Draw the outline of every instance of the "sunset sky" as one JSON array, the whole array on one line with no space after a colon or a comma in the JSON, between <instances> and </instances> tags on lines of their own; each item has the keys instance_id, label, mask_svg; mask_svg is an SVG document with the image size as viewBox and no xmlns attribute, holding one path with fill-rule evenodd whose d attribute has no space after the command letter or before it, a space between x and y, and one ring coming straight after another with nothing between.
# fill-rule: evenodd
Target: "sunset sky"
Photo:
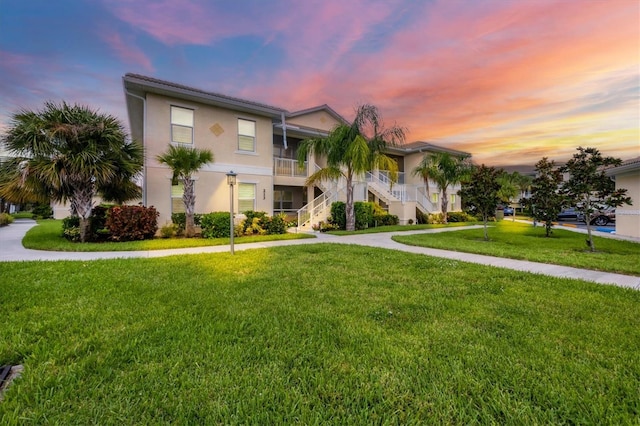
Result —
<instances>
[{"instance_id":1,"label":"sunset sky","mask_svg":"<svg viewBox=\"0 0 640 426\"><path fill-rule=\"evenodd\" d=\"M398 1L351 0L265 1L169 0L0 0L0 134L9 123L11 114L22 108L39 109L46 100L82 103L118 117L128 126L121 76L133 72L207 90L262 102L292 111L327 104L350 120L356 105L367 102L378 106L387 124L396 123L409 129L407 142L420 140L471 153L475 162L498 166L521 164L532 165L544 156L560 161L568 159L578 146L595 147L605 154L627 159L640 156L640 0L471 0Z\"/></svg>"}]
</instances>

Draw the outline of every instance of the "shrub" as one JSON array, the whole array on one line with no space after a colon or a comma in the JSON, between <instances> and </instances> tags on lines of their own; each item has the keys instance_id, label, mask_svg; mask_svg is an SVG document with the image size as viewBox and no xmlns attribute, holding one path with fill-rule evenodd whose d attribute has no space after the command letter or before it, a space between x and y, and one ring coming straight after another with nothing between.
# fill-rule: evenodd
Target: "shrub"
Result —
<instances>
[{"instance_id":1,"label":"shrub","mask_svg":"<svg viewBox=\"0 0 640 426\"><path fill-rule=\"evenodd\" d=\"M158 228L157 222L157 218L159 214L154 207L134 206L115 206L110 208L107 216L106 225L110 233L110 239L116 241L127 241L148 239L153 238Z\"/></svg>"},{"instance_id":2,"label":"shrub","mask_svg":"<svg viewBox=\"0 0 640 426\"><path fill-rule=\"evenodd\" d=\"M274 216L265 218L265 228L267 234L285 234L287 231L287 227L288 225L286 219L286 215L281 214Z\"/></svg>"},{"instance_id":3,"label":"shrub","mask_svg":"<svg viewBox=\"0 0 640 426\"><path fill-rule=\"evenodd\" d=\"M454 223L455 222L465 222L476 221L475 217L472 216L465 212L449 212L448 215L448 222Z\"/></svg>"},{"instance_id":4,"label":"shrub","mask_svg":"<svg viewBox=\"0 0 640 426\"><path fill-rule=\"evenodd\" d=\"M49 204L44 204L38 203L36 204L35 204L32 210L32 215L34 219L40 218L43 219L53 218L53 210Z\"/></svg>"},{"instance_id":5,"label":"shrub","mask_svg":"<svg viewBox=\"0 0 640 426\"><path fill-rule=\"evenodd\" d=\"M249 211L244 212L245 220L241 223L242 227L242 235L266 234L265 226L265 222L267 218L267 212L249 210Z\"/></svg>"},{"instance_id":6,"label":"shrub","mask_svg":"<svg viewBox=\"0 0 640 426\"><path fill-rule=\"evenodd\" d=\"M390 215L378 205L372 202L354 202L355 225L356 231L370 227L399 224L398 216ZM331 217L328 222L333 224L336 229L346 230L346 204L343 202L334 202L331 207Z\"/></svg>"},{"instance_id":7,"label":"shrub","mask_svg":"<svg viewBox=\"0 0 640 426\"><path fill-rule=\"evenodd\" d=\"M440 212L436 212L438 213L430 213L428 216L428 224L444 224L444 215Z\"/></svg>"},{"instance_id":8,"label":"shrub","mask_svg":"<svg viewBox=\"0 0 640 426\"><path fill-rule=\"evenodd\" d=\"M417 209L416 210L416 223L419 224L428 224L428 215Z\"/></svg>"},{"instance_id":9,"label":"shrub","mask_svg":"<svg viewBox=\"0 0 640 426\"><path fill-rule=\"evenodd\" d=\"M176 232L179 236L185 229L186 225L186 213L172 213L171 218L172 223L177 226ZM197 227L201 225L201 220L202 214L194 213L194 223Z\"/></svg>"},{"instance_id":10,"label":"shrub","mask_svg":"<svg viewBox=\"0 0 640 426\"><path fill-rule=\"evenodd\" d=\"M399 224L399 220L398 216L389 214L388 213L384 213L382 214L377 214L373 216L374 226L384 226L397 225Z\"/></svg>"},{"instance_id":11,"label":"shrub","mask_svg":"<svg viewBox=\"0 0 640 426\"><path fill-rule=\"evenodd\" d=\"M74 242L80 241L80 229L79 231L80 220L78 216L69 216L64 218L62 222L62 236L67 239Z\"/></svg>"},{"instance_id":12,"label":"shrub","mask_svg":"<svg viewBox=\"0 0 640 426\"><path fill-rule=\"evenodd\" d=\"M202 237L207 238L230 238L230 212L212 212L207 214L203 214L200 219L200 225L202 229Z\"/></svg>"},{"instance_id":13,"label":"shrub","mask_svg":"<svg viewBox=\"0 0 640 426\"><path fill-rule=\"evenodd\" d=\"M346 203L338 201L331 204L331 217L328 222L335 226L336 229L340 229L342 230L346 229Z\"/></svg>"},{"instance_id":14,"label":"shrub","mask_svg":"<svg viewBox=\"0 0 640 426\"><path fill-rule=\"evenodd\" d=\"M14 221L14 218L10 215L6 213L0 213L0 226L6 226L8 225Z\"/></svg>"},{"instance_id":15,"label":"shrub","mask_svg":"<svg viewBox=\"0 0 640 426\"><path fill-rule=\"evenodd\" d=\"M177 234L177 230L178 226L176 224L172 223L168 223L166 224L160 228L160 234L161 238L171 238Z\"/></svg>"}]
</instances>

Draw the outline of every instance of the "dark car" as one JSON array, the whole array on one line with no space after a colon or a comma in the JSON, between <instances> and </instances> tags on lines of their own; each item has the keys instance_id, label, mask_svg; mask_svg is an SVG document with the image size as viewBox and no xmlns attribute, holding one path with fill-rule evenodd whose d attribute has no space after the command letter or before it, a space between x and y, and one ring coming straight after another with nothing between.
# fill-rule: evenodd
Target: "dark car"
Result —
<instances>
[{"instance_id":1,"label":"dark car","mask_svg":"<svg viewBox=\"0 0 640 426\"><path fill-rule=\"evenodd\" d=\"M558 220L575 220L573 221L582 220L583 218L583 213L578 210L574 207L569 208L564 209L558 214L557 219Z\"/></svg>"},{"instance_id":2,"label":"dark car","mask_svg":"<svg viewBox=\"0 0 640 426\"><path fill-rule=\"evenodd\" d=\"M605 209L594 212L593 218L589 224L599 226L604 226L611 222L615 222L615 209Z\"/></svg>"}]
</instances>

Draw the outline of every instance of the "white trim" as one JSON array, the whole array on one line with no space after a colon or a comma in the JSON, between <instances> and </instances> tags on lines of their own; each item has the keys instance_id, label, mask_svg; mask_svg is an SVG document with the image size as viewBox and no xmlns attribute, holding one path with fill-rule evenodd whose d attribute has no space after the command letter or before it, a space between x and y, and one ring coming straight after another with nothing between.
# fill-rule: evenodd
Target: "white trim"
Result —
<instances>
[{"instance_id":1,"label":"white trim","mask_svg":"<svg viewBox=\"0 0 640 426\"><path fill-rule=\"evenodd\" d=\"M238 174L244 174L253 175L266 176L273 177L273 167L266 167L244 166L236 164L214 163L212 164L208 164L204 166L199 170L202 172L212 172L227 173L231 170Z\"/></svg>"},{"instance_id":2,"label":"white trim","mask_svg":"<svg viewBox=\"0 0 640 426\"><path fill-rule=\"evenodd\" d=\"M168 105L176 106L188 109L198 110L201 107L197 106L193 106L198 104L188 104L181 102L174 102L169 100L165 100L165 104L170 104Z\"/></svg>"},{"instance_id":3,"label":"white trim","mask_svg":"<svg viewBox=\"0 0 640 426\"><path fill-rule=\"evenodd\" d=\"M616 216L620 215L623 216L636 216L640 215L640 210L628 210L616 209Z\"/></svg>"}]
</instances>

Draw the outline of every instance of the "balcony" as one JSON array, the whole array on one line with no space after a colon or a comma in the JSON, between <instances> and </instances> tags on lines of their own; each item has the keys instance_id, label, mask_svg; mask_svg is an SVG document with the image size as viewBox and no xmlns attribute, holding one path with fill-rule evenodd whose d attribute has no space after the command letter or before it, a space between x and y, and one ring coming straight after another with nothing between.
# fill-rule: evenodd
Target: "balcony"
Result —
<instances>
[{"instance_id":1,"label":"balcony","mask_svg":"<svg viewBox=\"0 0 640 426\"><path fill-rule=\"evenodd\" d=\"M296 177L307 178L307 162L303 163L302 167L299 167L300 163L296 160L283 158L274 158L274 176L292 177Z\"/></svg>"}]
</instances>

